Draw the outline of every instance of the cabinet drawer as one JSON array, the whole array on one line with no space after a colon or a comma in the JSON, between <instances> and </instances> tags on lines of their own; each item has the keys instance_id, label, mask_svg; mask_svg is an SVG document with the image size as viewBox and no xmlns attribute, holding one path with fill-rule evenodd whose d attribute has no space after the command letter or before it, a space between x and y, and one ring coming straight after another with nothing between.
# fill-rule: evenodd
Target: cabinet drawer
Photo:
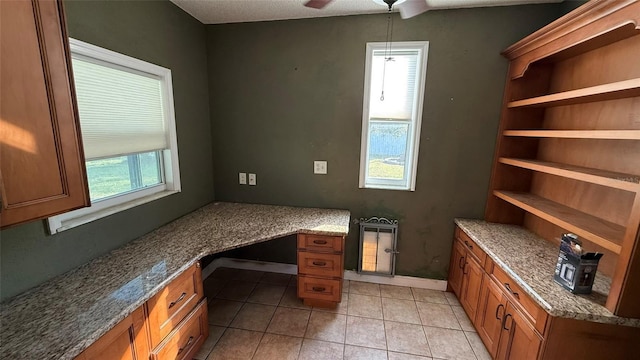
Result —
<instances>
[{"instance_id":1,"label":"cabinet drawer","mask_svg":"<svg viewBox=\"0 0 640 360\"><path fill-rule=\"evenodd\" d=\"M191 359L195 354L208 336L207 310L207 303L204 299L198 305L169 335L151 354L151 360L174 360Z\"/></svg>"},{"instance_id":2,"label":"cabinet drawer","mask_svg":"<svg viewBox=\"0 0 640 360\"><path fill-rule=\"evenodd\" d=\"M492 263L491 270L491 276L507 294L511 302L517 305L518 307L523 313L525 317L536 329L540 334L544 334L544 330L547 319L547 313L535 303L535 301L526 294L520 286L516 284L510 276L506 274L507 273L494 263Z\"/></svg>"},{"instance_id":3,"label":"cabinet drawer","mask_svg":"<svg viewBox=\"0 0 640 360\"><path fill-rule=\"evenodd\" d=\"M299 251L297 259L298 263L298 273L308 275L313 275L327 277L334 277L341 278L343 271L343 254L334 254L318 253L303 251Z\"/></svg>"},{"instance_id":4,"label":"cabinet drawer","mask_svg":"<svg viewBox=\"0 0 640 360\"><path fill-rule=\"evenodd\" d=\"M149 300L146 304L149 316L150 336L152 348L158 345L174 328L196 305L203 297L203 286L201 278L201 271L199 263L193 266L174 280L161 291Z\"/></svg>"},{"instance_id":5,"label":"cabinet drawer","mask_svg":"<svg viewBox=\"0 0 640 360\"><path fill-rule=\"evenodd\" d=\"M305 299L313 299L334 302L341 302L341 294L342 280L338 279L327 279L311 277L299 275L298 278L298 297Z\"/></svg>"},{"instance_id":6,"label":"cabinet drawer","mask_svg":"<svg viewBox=\"0 0 640 360\"><path fill-rule=\"evenodd\" d=\"M481 248L463 231L459 228L456 228L456 233L457 237L468 250L471 253L479 260L480 265L484 267L486 256L485 252Z\"/></svg>"},{"instance_id":7,"label":"cabinet drawer","mask_svg":"<svg viewBox=\"0 0 640 360\"><path fill-rule=\"evenodd\" d=\"M298 234L298 249L303 249L311 251L324 252L341 253L343 250L343 237L339 236L326 236L320 235L302 234Z\"/></svg>"}]
</instances>

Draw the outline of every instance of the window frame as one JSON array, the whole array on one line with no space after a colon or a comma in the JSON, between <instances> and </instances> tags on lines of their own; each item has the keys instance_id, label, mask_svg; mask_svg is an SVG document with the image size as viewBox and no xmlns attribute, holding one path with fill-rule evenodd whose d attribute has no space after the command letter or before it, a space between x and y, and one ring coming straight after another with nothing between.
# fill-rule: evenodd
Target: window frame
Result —
<instances>
[{"instance_id":1,"label":"window frame","mask_svg":"<svg viewBox=\"0 0 640 360\"><path fill-rule=\"evenodd\" d=\"M161 85L164 116L167 123L168 149L158 150L162 159L159 163L163 181L159 184L151 186L98 200L89 207L79 209L47 218L50 233L54 234L113 214L181 191L181 187L174 105L171 70L154 64L87 43L73 38L68 38L72 57L80 58L120 70L151 76L160 80Z\"/></svg>"},{"instance_id":2,"label":"window frame","mask_svg":"<svg viewBox=\"0 0 640 360\"><path fill-rule=\"evenodd\" d=\"M359 188L394 190L415 191L419 146L425 90L429 41L409 41L407 42L394 42L390 44L392 50L415 50L419 51L417 71L419 71L416 81L417 86L411 121L370 119L369 115L370 107L371 77L373 55L374 51L385 50L387 43L383 42L367 42L366 47L366 52L364 82L363 111L361 141L361 147L359 181ZM409 161L405 161L405 172L406 180L378 179L368 178L368 159L370 123L381 121L391 123L409 123L408 129L410 133L408 136L407 157Z\"/></svg>"}]
</instances>

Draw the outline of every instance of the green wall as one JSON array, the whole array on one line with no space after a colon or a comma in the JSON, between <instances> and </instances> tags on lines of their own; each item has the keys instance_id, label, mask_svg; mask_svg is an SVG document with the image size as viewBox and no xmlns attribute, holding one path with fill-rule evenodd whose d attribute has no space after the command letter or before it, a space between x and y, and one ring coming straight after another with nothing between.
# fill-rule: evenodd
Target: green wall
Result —
<instances>
[{"instance_id":1,"label":"green wall","mask_svg":"<svg viewBox=\"0 0 640 360\"><path fill-rule=\"evenodd\" d=\"M65 1L68 29L71 37L172 69L175 108L182 187L182 192L49 237L43 222L37 221L0 232L0 295L3 300L89 261L213 200L214 196L212 162L211 124L209 118L205 26L168 1Z\"/></svg>"},{"instance_id":2,"label":"green wall","mask_svg":"<svg viewBox=\"0 0 640 360\"><path fill-rule=\"evenodd\" d=\"M214 156L216 200L350 209L353 218L383 216L399 220L397 274L442 279L446 278L455 217L483 218L505 78L508 62L499 55L501 50L561 15L561 8L555 4L524 6L432 11L408 20L394 17L393 41L429 40L428 66L416 187L416 192L358 189L358 181L365 53L365 43L385 40L386 14L207 26L210 99ZM258 260L295 262L295 253L285 253L275 244L262 244L259 249L235 250L232 255ZM357 267L358 225L353 223L347 240L346 269ZM257 186L238 185L238 172L257 173ZM328 175L312 175L313 160L328 160Z\"/></svg>"}]
</instances>

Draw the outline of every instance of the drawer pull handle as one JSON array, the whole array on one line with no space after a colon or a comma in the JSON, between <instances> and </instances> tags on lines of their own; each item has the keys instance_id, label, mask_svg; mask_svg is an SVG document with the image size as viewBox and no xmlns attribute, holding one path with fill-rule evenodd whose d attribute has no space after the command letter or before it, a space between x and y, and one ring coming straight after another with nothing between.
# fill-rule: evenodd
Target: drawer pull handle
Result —
<instances>
[{"instance_id":1,"label":"drawer pull handle","mask_svg":"<svg viewBox=\"0 0 640 360\"><path fill-rule=\"evenodd\" d=\"M504 283L505 288L516 298L519 300L519 295L518 293L513 291L510 287L510 284L508 283Z\"/></svg>"},{"instance_id":2,"label":"drawer pull handle","mask_svg":"<svg viewBox=\"0 0 640 360\"><path fill-rule=\"evenodd\" d=\"M458 265L460 269L463 269L464 263L463 264L464 260L464 256L461 256L459 260L459 261Z\"/></svg>"},{"instance_id":3,"label":"drawer pull handle","mask_svg":"<svg viewBox=\"0 0 640 360\"><path fill-rule=\"evenodd\" d=\"M194 339L194 336L190 336L187 342L183 347L179 348L177 355L179 355L186 349L190 346Z\"/></svg>"},{"instance_id":4,"label":"drawer pull handle","mask_svg":"<svg viewBox=\"0 0 640 360\"><path fill-rule=\"evenodd\" d=\"M465 274L465 276L468 272L466 271L466 267L468 263L466 262L465 262L462 269L463 274Z\"/></svg>"},{"instance_id":5,"label":"drawer pull handle","mask_svg":"<svg viewBox=\"0 0 640 360\"><path fill-rule=\"evenodd\" d=\"M168 308L170 309L178 303L184 299L187 294L184 292L183 292L180 297L176 300L170 303Z\"/></svg>"},{"instance_id":6,"label":"drawer pull handle","mask_svg":"<svg viewBox=\"0 0 640 360\"><path fill-rule=\"evenodd\" d=\"M315 292L322 292L326 290L326 288L324 287L312 287L312 290Z\"/></svg>"},{"instance_id":7,"label":"drawer pull handle","mask_svg":"<svg viewBox=\"0 0 640 360\"><path fill-rule=\"evenodd\" d=\"M502 328L507 331L508 331L511 329L506 327L507 319L510 317L512 317L512 314L508 314L504 317L503 322ZM513 323L513 320L512 321Z\"/></svg>"},{"instance_id":8,"label":"drawer pull handle","mask_svg":"<svg viewBox=\"0 0 640 360\"><path fill-rule=\"evenodd\" d=\"M314 261L311 263L315 266L325 266L326 264L326 262L322 261Z\"/></svg>"},{"instance_id":9,"label":"drawer pull handle","mask_svg":"<svg viewBox=\"0 0 640 360\"><path fill-rule=\"evenodd\" d=\"M315 244L322 245L326 245L327 243L327 241L325 240L313 240L314 245Z\"/></svg>"},{"instance_id":10,"label":"drawer pull handle","mask_svg":"<svg viewBox=\"0 0 640 360\"><path fill-rule=\"evenodd\" d=\"M466 239L464 242L467 247L472 250L473 248L474 247L470 244L469 243Z\"/></svg>"},{"instance_id":11,"label":"drawer pull handle","mask_svg":"<svg viewBox=\"0 0 640 360\"><path fill-rule=\"evenodd\" d=\"M495 316L497 320L502 320L501 314L499 317L500 310L501 308L503 309L503 313L502 313L504 316L504 306L503 304L499 304L496 309Z\"/></svg>"}]
</instances>

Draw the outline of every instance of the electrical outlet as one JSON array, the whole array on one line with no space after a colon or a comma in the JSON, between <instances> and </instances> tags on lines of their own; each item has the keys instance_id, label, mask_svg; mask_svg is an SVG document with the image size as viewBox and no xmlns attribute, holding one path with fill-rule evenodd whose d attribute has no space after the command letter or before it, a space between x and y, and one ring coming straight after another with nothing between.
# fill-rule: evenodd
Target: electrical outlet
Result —
<instances>
[{"instance_id":1,"label":"electrical outlet","mask_svg":"<svg viewBox=\"0 0 640 360\"><path fill-rule=\"evenodd\" d=\"M314 174L327 174L327 161L314 161Z\"/></svg>"},{"instance_id":2,"label":"electrical outlet","mask_svg":"<svg viewBox=\"0 0 640 360\"><path fill-rule=\"evenodd\" d=\"M241 173L243 172L239 173L239 184L244 185L248 184L247 183L247 178L246 173Z\"/></svg>"},{"instance_id":3,"label":"electrical outlet","mask_svg":"<svg viewBox=\"0 0 640 360\"><path fill-rule=\"evenodd\" d=\"M249 173L249 178L248 176L249 181L249 185L256 185L256 174Z\"/></svg>"}]
</instances>

